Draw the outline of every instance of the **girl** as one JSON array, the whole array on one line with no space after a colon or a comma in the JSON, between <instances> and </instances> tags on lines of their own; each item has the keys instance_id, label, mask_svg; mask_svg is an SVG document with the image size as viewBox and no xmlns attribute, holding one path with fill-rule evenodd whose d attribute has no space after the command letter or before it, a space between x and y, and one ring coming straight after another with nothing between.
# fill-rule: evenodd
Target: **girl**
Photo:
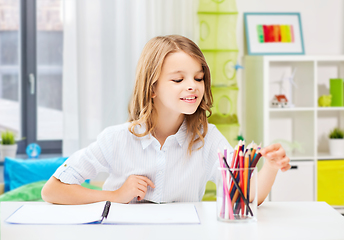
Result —
<instances>
[{"instance_id":1,"label":"girl","mask_svg":"<svg viewBox=\"0 0 344 240\"><path fill-rule=\"evenodd\" d=\"M215 182L218 172L219 162L217 154L218 149L230 145L222 134L217 130L215 126L207 122L206 112L211 112L212 100L210 74L209 68L201 51L195 43L184 37L175 35L152 38L144 48L138 63L134 92L129 108L129 122L119 125L106 128L97 138L96 142L87 147L76 152L60 167L48 181L42 190L42 197L47 202L63 204L82 204L108 200L112 202L125 203L141 201L148 201L157 203L183 201L201 201L208 179ZM285 171L290 168L289 160L280 144L275 144L262 149L261 153L266 160L264 166L258 174L258 204L262 203L268 194L273 184L278 169ZM101 191L84 188L79 185L87 179L91 179L99 173L104 171L110 173Z\"/></svg>"}]
</instances>

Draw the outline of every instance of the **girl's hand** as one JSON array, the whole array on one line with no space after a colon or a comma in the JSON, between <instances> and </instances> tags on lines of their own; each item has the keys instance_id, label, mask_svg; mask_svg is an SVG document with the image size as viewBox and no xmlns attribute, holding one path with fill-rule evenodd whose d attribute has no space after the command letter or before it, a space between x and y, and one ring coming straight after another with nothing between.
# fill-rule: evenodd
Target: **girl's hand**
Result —
<instances>
[{"instance_id":1,"label":"girl's hand","mask_svg":"<svg viewBox=\"0 0 344 240\"><path fill-rule=\"evenodd\" d=\"M120 202L124 203L128 203L133 199L136 197L140 201L144 198L147 191L147 187L149 186L153 188L156 188L151 180L144 176L134 175L130 175L124 183L117 191L118 195L120 199Z\"/></svg>"},{"instance_id":2,"label":"girl's hand","mask_svg":"<svg viewBox=\"0 0 344 240\"><path fill-rule=\"evenodd\" d=\"M277 169L281 169L282 173L283 172L287 171L291 167L289 163L290 161L289 157L287 157L285 151L281 145L282 144L276 143L262 149L261 152L262 156L266 159L268 164L274 168Z\"/></svg>"}]
</instances>

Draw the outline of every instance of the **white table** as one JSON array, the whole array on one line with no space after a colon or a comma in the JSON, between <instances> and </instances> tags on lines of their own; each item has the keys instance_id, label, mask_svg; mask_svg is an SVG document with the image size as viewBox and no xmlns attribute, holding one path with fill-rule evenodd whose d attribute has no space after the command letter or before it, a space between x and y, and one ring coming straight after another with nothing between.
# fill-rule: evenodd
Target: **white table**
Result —
<instances>
[{"instance_id":1,"label":"white table","mask_svg":"<svg viewBox=\"0 0 344 240\"><path fill-rule=\"evenodd\" d=\"M18 225L5 223L4 220L22 204L29 204L26 202L1 202L1 240L7 240L50 239L78 239L82 240L131 239L139 240L170 239L176 240L189 239L206 240L227 239L262 239L267 240L286 239L291 240L300 239L304 240L309 239L315 240L320 239L344 239L344 217L327 204L323 202L265 202L258 209L258 221L254 223L225 223L217 221L215 212L216 208L216 202L200 202L194 203L197 209L202 224L192 225ZM28 203L30 204L45 204L47 203Z\"/></svg>"}]
</instances>

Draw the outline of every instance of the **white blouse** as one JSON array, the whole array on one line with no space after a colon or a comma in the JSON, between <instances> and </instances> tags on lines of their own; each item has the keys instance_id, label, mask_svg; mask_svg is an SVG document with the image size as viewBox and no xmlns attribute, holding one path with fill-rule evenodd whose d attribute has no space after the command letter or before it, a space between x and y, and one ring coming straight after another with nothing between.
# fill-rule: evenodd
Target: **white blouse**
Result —
<instances>
[{"instance_id":1,"label":"white blouse","mask_svg":"<svg viewBox=\"0 0 344 240\"><path fill-rule=\"evenodd\" d=\"M154 184L155 188L148 187L145 197L145 200L158 203L169 202L184 202L201 201L205 191L205 187L208 180L215 182L219 171L218 149L223 152L223 148L227 147L230 160L233 149L225 138L217 129L213 124L208 124L208 131L205 137L204 146L199 150L194 150L190 156L187 152L189 142L186 130L187 130L185 120L177 133L168 137L162 147L156 138L149 134L143 137L137 137L128 131L129 123L108 127L98 136L96 141L87 147L76 152L69 157L64 164L60 166L54 174L54 177L67 184L81 184L87 179L95 178L99 172L108 172L109 176L106 180L103 186L103 190L115 190L121 187L126 180L131 175L140 175L145 176L151 180ZM136 126L137 132L144 132L144 127ZM136 198L130 202L138 202ZM196 149L203 143L198 143Z\"/></svg>"}]
</instances>

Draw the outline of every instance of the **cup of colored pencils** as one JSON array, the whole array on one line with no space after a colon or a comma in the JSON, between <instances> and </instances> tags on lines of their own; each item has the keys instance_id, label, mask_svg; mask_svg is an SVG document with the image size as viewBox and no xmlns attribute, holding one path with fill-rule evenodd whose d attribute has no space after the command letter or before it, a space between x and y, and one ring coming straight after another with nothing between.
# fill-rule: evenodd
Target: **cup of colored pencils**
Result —
<instances>
[{"instance_id":1,"label":"cup of colored pencils","mask_svg":"<svg viewBox=\"0 0 344 240\"><path fill-rule=\"evenodd\" d=\"M249 222L257 220L257 163L261 157L260 150L260 146L259 146L253 142L246 147L244 141L240 141L236 147L235 147L233 152L227 153L226 147L222 153L219 149L218 155L220 164L218 177L216 185L217 185L217 218L219 221L232 222Z\"/></svg>"}]
</instances>

